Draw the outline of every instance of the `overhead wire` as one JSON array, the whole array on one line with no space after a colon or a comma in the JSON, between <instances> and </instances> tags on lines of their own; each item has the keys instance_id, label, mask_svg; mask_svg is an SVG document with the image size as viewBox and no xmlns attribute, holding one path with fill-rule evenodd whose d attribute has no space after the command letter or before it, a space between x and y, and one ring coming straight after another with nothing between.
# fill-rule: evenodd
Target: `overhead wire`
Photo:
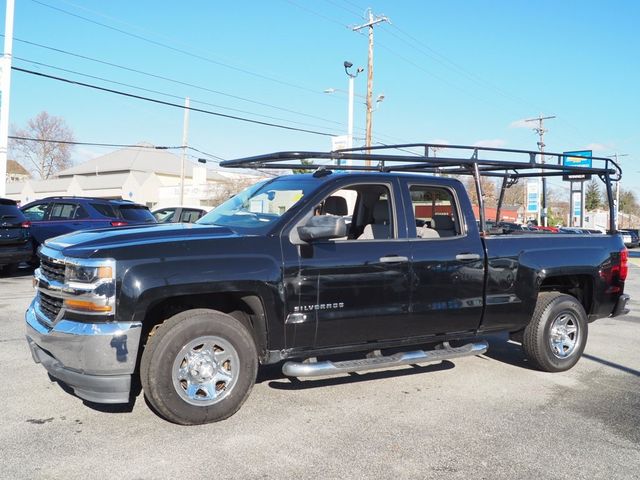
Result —
<instances>
[{"instance_id":1,"label":"overhead wire","mask_svg":"<svg viewBox=\"0 0 640 480\"><path fill-rule=\"evenodd\" d=\"M113 89L74 80L18 67L13 66L12 70L75 85L106 92L118 95L176 108L185 109L214 116L236 120L244 122L276 128L323 136L333 137L336 134L295 127L279 124L251 119L244 117L236 116L199 108L191 107L166 101Z\"/></svg>"},{"instance_id":2,"label":"overhead wire","mask_svg":"<svg viewBox=\"0 0 640 480\"><path fill-rule=\"evenodd\" d=\"M185 97L160 91L113 80L68 69L25 58L14 56L13 59L39 66L42 66L64 72L113 84L127 87L150 93L153 93L171 98L183 100ZM190 98L190 102L237 112L274 120L283 121L293 124L308 126L316 128L324 128L324 126L300 122L280 117L271 116L235 108L220 105L192 98ZM339 122L332 122L340 126L344 126Z\"/></svg>"},{"instance_id":3,"label":"overhead wire","mask_svg":"<svg viewBox=\"0 0 640 480\"><path fill-rule=\"evenodd\" d=\"M203 61L221 66L266 80L283 85L316 94L321 93L317 90L299 85L273 77L255 72L223 62L179 48L130 32L83 16L38 0L31 0L32 2L62 13L122 34L178 53Z\"/></svg>"},{"instance_id":4,"label":"overhead wire","mask_svg":"<svg viewBox=\"0 0 640 480\"><path fill-rule=\"evenodd\" d=\"M18 38L14 38L14 41L30 45L82 59L105 65L138 74L193 88L231 98L266 107L275 109L294 114L327 122L328 123L340 124L340 123L329 119L291 109L286 108L260 101L251 99L206 87L192 83L179 80L134 68L106 61L80 54L57 48ZM1 33L0 37L5 37Z\"/></svg>"}]
</instances>

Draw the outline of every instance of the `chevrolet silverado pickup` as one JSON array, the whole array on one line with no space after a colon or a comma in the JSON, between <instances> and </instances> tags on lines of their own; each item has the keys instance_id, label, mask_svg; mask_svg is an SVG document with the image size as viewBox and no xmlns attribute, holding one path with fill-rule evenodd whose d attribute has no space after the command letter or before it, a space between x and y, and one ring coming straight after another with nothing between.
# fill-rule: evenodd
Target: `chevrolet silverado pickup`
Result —
<instances>
[{"instance_id":1,"label":"chevrolet silverado pickup","mask_svg":"<svg viewBox=\"0 0 640 480\"><path fill-rule=\"evenodd\" d=\"M259 182L214 209L195 224L167 224L76 232L47 240L39 250L40 266L35 272L36 295L26 313L27 341L35 361L87 402L127 403L138 381L150 403L161 416L178 424L200 424L224 419L234 414L248 397L261 365L280 364L283 374L294 377L320 376L430 362L484 353L489 346L483 336L492 332L508 332L520 342L532 366L549 373L568 370L579 360L587 341L589 322L626 313L627 251L612 222L608 235L492 234L485 228L480 177L491 174L503 180L503 189L541 166L530 151L531 160L521 163L479 159L474 147L475 156L468 160L423 156L380 155L370 152L285 152L227 162L227 166L294 168L300 158L319 158L321 162L313 173L285 175ZM473 175L481 209L478 223L467 191L455 175ZM609 186L618 171L608 159L604 167L579 171L600 176ZM565 168L547 163L543 175L562 175ZM342 160L334 166L325 161Z\"/></svg>"}]
</instances>

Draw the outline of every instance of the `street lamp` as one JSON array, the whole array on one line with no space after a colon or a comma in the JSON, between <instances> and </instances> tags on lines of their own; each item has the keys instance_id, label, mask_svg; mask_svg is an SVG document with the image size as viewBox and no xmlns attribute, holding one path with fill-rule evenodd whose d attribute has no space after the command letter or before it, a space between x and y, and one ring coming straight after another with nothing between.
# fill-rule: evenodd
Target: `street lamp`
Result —
<instances>
[{"instance_id":1,"label":"street lamp","mask_svg":"<svg viewBox=\"0 0 640 480\"><path fill-rule=\"evenodd\" d=\"M353 144L353 123L354 101L354 80L360 72L364 71L363 67L358 67L355 73L350 73L349 69L353 67L352 63L348 61L344 61L343 65L349 80L348 87L348 148L352 148Z\"/></svg>"}]
</instances>

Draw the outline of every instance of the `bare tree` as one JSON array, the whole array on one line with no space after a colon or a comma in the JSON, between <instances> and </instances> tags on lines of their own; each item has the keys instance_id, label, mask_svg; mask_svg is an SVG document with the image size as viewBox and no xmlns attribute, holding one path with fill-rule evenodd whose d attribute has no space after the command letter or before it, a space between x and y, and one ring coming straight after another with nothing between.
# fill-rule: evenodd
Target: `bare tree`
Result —
<instances>
[{"instance_id":1,"label":"bare tree","mask_svg":"<svg viewBox=\"0 0 640 480\"><path fill-rule=\"evenodd\" d=\"M257 180L254 178L230 178L225 181L219 183L214 193L211 194L207 200L207 205L215 207L219 205L246 188L254 184Z\"/></svg>"},{"instance_id":2,"label":"bare tree","mask_svg":"<svg viewBox=\"0 0 640 480\"><path fill-rule=\"evenodd\" d=\"M67 125L63 118L49 115L46 111L42 111L38 115L27 122L27 127L23 129L14 129L12 136L20 138L12 139L11 148L15 156L22 160L21 164L30 166L33 173L42 179L46 179L60 171L71 166L71 151L73 146L67 143L57 143L61 142L74 142L73 132Z\"/></svg>"}]
</instances>

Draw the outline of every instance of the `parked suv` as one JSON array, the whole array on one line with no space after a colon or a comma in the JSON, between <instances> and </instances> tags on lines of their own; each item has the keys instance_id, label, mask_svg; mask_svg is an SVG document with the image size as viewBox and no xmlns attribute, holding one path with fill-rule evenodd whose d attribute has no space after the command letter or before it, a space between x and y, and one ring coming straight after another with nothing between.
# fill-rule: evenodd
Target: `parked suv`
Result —
<instances>
[{"instance_id":1,"label":"parked suv","mask_svg":"<svg viewBox=\"0 0 640 480\"><path fill-rule=\"evenodd\" d=\"M4 273L9 273L17 268L20 262L29 261L33 255L33 251L30 234L30 224L18 207L15 201L8 199L0 198L0 270Z\"/></svg>"},{"instance_id":2,"label":"parked suv","mask_svg":"<svg viewBox=\"0 0 640 480\"><path fill-rule=\"evenodd\" d=\"M80 230L103 228L156 223L155 218L146 206L138 204L125 200L116 200L82 197L49 197L26 204L21 209L25 216L31 223L31 233L36 247L49 238Z\"/></svg>"}]
</instances>

